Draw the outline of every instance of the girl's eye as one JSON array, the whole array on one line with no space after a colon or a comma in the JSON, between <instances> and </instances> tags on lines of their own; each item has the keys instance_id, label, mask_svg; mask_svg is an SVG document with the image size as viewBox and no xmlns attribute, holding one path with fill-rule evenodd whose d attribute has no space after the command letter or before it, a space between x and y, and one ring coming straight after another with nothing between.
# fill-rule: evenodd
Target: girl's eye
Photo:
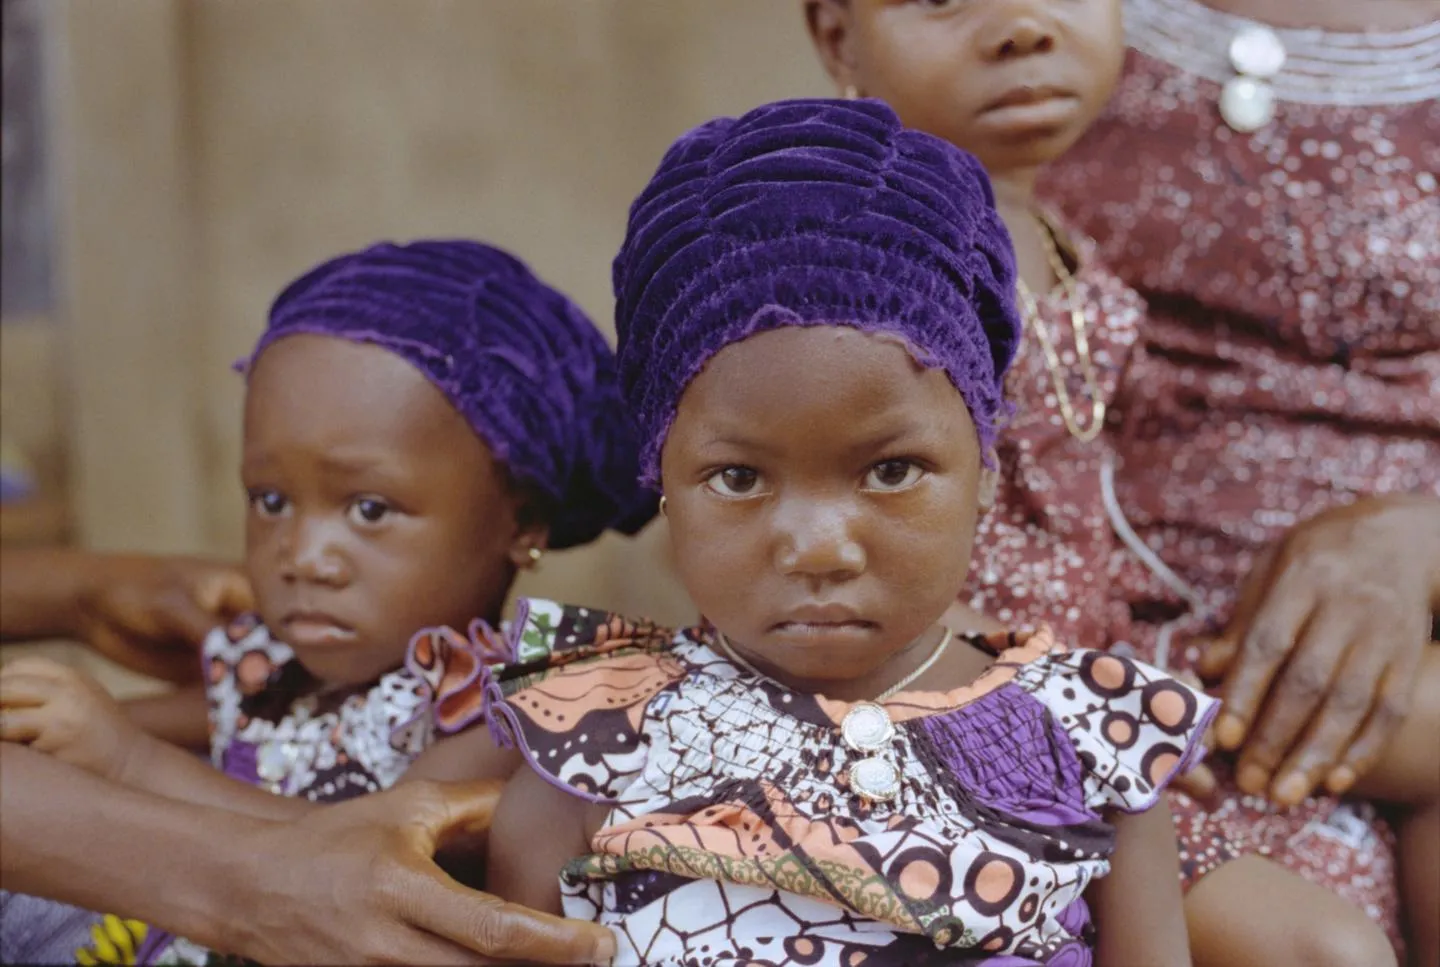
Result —
<instances>
[{"instance_id":1,"label":"girl's eye","mask_svg":"<svg viewBox=\"0 0 1440 967\"><path fill-rule=\"evenodd\" d=\"M284 513L289 505L288 500L281 494L274 490L256 490L249 493L249 501L253 510L262 517L277 517Z\"/></svg>"},{"instance_id":2,"label":"girl's eye","mask_svg":"<svg viewBox=\"0 0 1440 967\"><path fill-rule=\"evenodd\" d=\"M706 486L720 496L729 498L752 496L758 491L760 480L758 472L750 468L741 466L732 466L716 472L706 480Z\"/></svg>"},{"instance_id":3,"label":"girl's eye","mask_svg":"<svg viewBox=\"0 0 1440 967\"><path fill-rule=\"evenodd\" d=\"M361 498L356 500L351 504L350 511L351 516L357 523L368 524L380 523L391 511L390 505L378 498Z\"/></svg>"},{"instance_id":4,"label":"girl's eye","mask_svg":"<svg viewBox=\"0 0 1440 967\"><path fill-rule=\"evenodd\" d=\"M880 462L873 466L867 474L864 489L885 492L893 492L907 489L919 481L924 472L918 465L909 460L895 459Z\"/></svg>"}]
</instances>

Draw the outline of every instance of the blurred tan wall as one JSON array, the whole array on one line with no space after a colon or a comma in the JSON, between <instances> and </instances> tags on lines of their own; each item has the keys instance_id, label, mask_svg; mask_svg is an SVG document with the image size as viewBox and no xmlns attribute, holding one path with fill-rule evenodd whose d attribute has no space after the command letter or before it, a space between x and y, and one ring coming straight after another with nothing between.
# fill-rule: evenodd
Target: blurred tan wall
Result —
<instances>
[{"instance_id":1,"label":"blurred tan wall","mask_svg":"<svg viewBox=\"0 0 1440 967\"><path fill-rule=\"evenodd\" d=\"M805 38L797 3L777 0L130 0L122 4L68 0L56 6L58 126L63 164L63 279L75 383L74 507L81 540L92 545L239 554L243 508L237 476L241 382L227 367L251 346L278 287L321 258L383 238L468 234L512 249L576 299L612 332L609 263L622 234L626 209L670 141L691 125L771 99L828 92ZM636 542L608 539L592 549L549 557L521 589L678 620L694 617L666 572L659 524Z\"/></svg>"}]
</instances>

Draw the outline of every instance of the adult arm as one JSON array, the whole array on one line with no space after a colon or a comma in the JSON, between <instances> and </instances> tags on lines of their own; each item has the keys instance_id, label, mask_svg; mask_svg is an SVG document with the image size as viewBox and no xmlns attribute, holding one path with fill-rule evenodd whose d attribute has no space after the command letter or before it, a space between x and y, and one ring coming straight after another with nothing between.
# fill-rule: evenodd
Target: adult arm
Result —
<instances>
[{"instance_id":1,"label":"adult arm","mask_svg":"<svg viewBox=\"0 0 1440 967\"><path fill-rule=\"evenodd\" d=\"M324 807L307 799L278 796L225 775L192 754L146 734L132 738L132 750L125 756L121 773L112 777L128 786L194 805L232 810L258 818L285 821L298 819ZM430 781L455 782L507 779L521 762L518 751L496 747L484 726L478 726L461 733L442 738L423 752L400 780L402 784Z\"/></svg>"},{"instance_id":2,"label":"adult arm","mask_svg":"<svg viewBox=\"0 0 1440 967\"><path fill-rule=\"evenodd\" d=\"M1322 513L1290 530L1259 562L1244 586L1236 611L1224 634L1207 648L1200 671L1208 677L1223 677L1224 710L1214 732L1219 746L1240 752L1236 781L1245 792L1268 795L1280 804L1295 804L1322 783L1334 794L1344 793L1374 765L1411 706L1417 670L1430 644L1433 616L1440 608L1440 499L1422 494L1371 498Z\"/></svg>"},{"instance_id":3,"label":"adult arm","mask_svg":"<svg viewBox=\"0 0 1440 967\"><path fill-rule=\"evenodd\" d=\"M1157 804L1145 812L1136 815L1118 814L1112 819L1117 833L1110 874L1094 882L1086 893L1097 930L1095 967L1189 967L1191 960L1180 882L1178 852L1174 828L1163 793Z\"/></svg>"},{"instance_id":4,"label":"adult arm","mask_svg":"<svg viewBox=\"0 0 1440 967\"><path fill-rule=\"evenodd\" d=\"M180 686L172 691L157 695L128 700L121 704L128 718L146 733L171 744L193 751L207 751L209 744L209 727L207 702L204 685L199 682Z\"/></svg>"},{"instance_id":5,"label":"adult arm","mask_svg":"<svg viewBox=\"0 0 1440 967\"><path fill-rule=\"evenodd\" d=\"M249 584L233 566L193 558L100 554L70 549L0 550L0 641L64 638L82 640L110 659L142 673L174 682L194 682L201 674L195 650L212 626L253 605Z\"/></svg>"},{"instance_id":6,"label":"adult arm","mask_svg":"<svg viewBox=\"0 0 1440 967\"><path fill-rule=\"evenodd\" d=\"M0 742L0 886L143 920L215 949L267 963L489 963L484 956L537 963L607 963L615 941L602 927L537 914L463 887L443 874L431 857L450 835L488 824L497 794L496 784L415 784L317 810L294 823L277 823L176 802L113 784L21 746Z\"/></svg>"}]
</instances>

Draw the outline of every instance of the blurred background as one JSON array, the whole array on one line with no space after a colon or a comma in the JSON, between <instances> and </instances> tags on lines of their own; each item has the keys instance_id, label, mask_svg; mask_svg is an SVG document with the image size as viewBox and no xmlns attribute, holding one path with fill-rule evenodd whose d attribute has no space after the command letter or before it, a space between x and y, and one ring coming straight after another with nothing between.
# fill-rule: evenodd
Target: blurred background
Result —
<instances>
[{"instance_id":1,"label":"blurred background","mask_svg":"<svg viewBox=\"0 0 1440 967\"><path fill-rule=\"evenodd\" d=\"M244 500L238 477L242 380L229 369L260 334L270 300L284 284L320 259L381 239L467 235L507 247L576 299L613 335L609 264L622 236L627 207L670 142L690 126L776 98L830 92L811 52L797 4L778 0L64 0L4 0L3 313L0 319L0 429L5 493L0 508L0 538L6 545L47 543L238 557L242 549ZM679 622L695 617L664 565L662 521L635 540L611 538L583 551L551 556L519 589Z\"/></svg>"}]
</instances>

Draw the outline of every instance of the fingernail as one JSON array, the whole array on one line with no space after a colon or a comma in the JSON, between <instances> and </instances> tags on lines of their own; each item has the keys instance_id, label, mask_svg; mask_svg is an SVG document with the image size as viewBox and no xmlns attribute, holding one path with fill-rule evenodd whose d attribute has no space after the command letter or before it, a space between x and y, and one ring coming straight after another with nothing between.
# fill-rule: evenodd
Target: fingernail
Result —
<instances>
[{"instance_id":1,"label":"fingernail","mask_svg":"<svg viewBox=\"0 0 1440 967\"><path fill-rule=\"evenodd\" d=\"M1327 777L1326 782L1327 789L1334 795L1338 796L1344 794L1353 786L1357 779L1356 773L1349 766L1341 766L1331 771Z\"/></svg>"},{"instance_id":2,"label":"fingernail","mask_svg":"<svg viewBox=\"0 0 1440 967\"><path fill-rule=\"evenodd\" d=\"M617 943L613 935L608 932L597 937L591 963L600 967L608 967L613 961L617 952Z\"/></svg>"},{"instance_id":3,"label":"fingernail","mask_svg":"<svg viewBox=\"0 0 1440 967\"><path fill-rule=\"evenodd\" d=\"M1218 744L1224 749L1233 751L1240 745L1244 738L1245 730L1244 723L1236 716L1229 714L1222 714L1217 723L1215 731L1215 736Z\"/></svg>"},{"instance_id":4,"label":"fingernail","mask_svg":"<svg viewBox=\"0 0 1440 967\"><path fill-rule=\"evenodd\" d=\"M1264 793L1268 785L1269 775L1264 769L1253 765L1246 765L1239 770L1236 777L1236 785L1244 792L1251 795L1259 795Z\"/></svg>"},{"instance_id":5,"label":"fingernail","mask_svg":"<svg viewBox=\"0 0 1440 967\"><path fill-rule=\"evenodd\" d=\"M1304 776L1297 773L1288 775L1275 786L1274 797L1276 802L1283 805L1296 805L1304 798L1308 791L1309 784Z\"/></svg>"}]
</instances>

